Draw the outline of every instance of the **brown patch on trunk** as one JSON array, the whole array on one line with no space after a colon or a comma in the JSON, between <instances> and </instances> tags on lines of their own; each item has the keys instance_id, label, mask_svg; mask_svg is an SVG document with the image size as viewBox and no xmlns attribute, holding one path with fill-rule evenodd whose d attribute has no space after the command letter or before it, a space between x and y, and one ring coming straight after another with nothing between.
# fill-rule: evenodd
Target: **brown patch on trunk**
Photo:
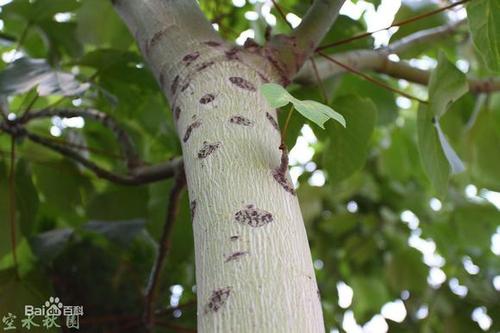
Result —
<instances>
[{"instance_id":1,"label":"brown patch on trunk","mask_svg":"<svg viewBox=\"0 0 500 333\"><path fill-rule=\"evenodd\" d=\"M212 47L217 47L221 45L221 43L216 41L207 41L203 43L205 44Z\"/></svg>"},{"instance_id":2,"label":"brown patch on trunk","mask_svg":"<svg viewBox=\"0 0 500 333\"><path fill-rule=\"evenodd\" d=\"M250 91L256 91L256 89L255 87L252 83L245 79L241 77L230 77L229 79L231 83L237 86L242 89Z\"/></svg>"},{"instance_id":3,"label":"brown patch on trunk","mask_svg":"<svg viewBox=\"0 0 500 333\"><path fill-rule=\"evenodd\" d=\"M208 141L204 141L203 146L199 151L198 154L197 153L199 159L204 159L210 155L220 147L221 143L220 142L210 143L206 142Z\"/></svg>"},{"instance_id":4,"label":"brown patch on trunk","mask_svg":"<svg viewBox=\"0 0 500 333\"><path fill-rule=\"evenodd\" d=\"M189 87L190 83L190 81L187 82L182 86L180 91L183 92Z\"/></svg>"},{"instance_id":5,"label":"brown patch on trunk","mask_svg":"<svg viewBox=\"0 0 500 333\"><path fill-rule=\"evenodd\" d=\"M247 255L250 253L246 251L237 251L239 252L235 252L226 258L225 263L227 263L234 260L240 259L242 256Z\"/></svg>"},{"instance_id":6,"label":"brown patch on trunk","mask_svg":"<svg viewBox=\"0 0 500 333\"><path fill-rule=\"evenodd\" d=\"M190 203L190 210L192 221L194 221L195 214L196 212L197 202L196 200L192 200Z\"/></svg>"},{"instance_id":7,"label":"brown patch on trunk","mask_svg":"<svg viewBox=\"0 0 500 333\"><path fill-rule=\"evenodd\" d=\"M201 122L198 120L188 126L186 130L183 138L183 142L186 143L189 139L191 135L193 130L201 126Z\"/></svg>"},{"instance_id":8,"label":"brown patch on trunk","mask_svg":"<svg viewBox=\"0 0 500 333\"><path fill-rule=\"evenodd\" d=\"M268 112L266 112L266 117L274 128L278 131L279 131L279 126L277 122L272 115Z\"/></svg>"},{"instance_id":9,"label":"brown patch on trunk","mask_svg":"<svg viewBox=\"0 0 500 333\"><path fill-rule=\"evenodd\" d=\"M239 56L238 55L239 49L238 47L234 47L225 52L225 55L227 60L240 60Z\"/></svg>"},{"instance_id":10,"label":"brown patch on trunk","mask_svg":"<svg viewBox=\"0 0 500 333\"><path fill-rule=\"evenodd\" d=\"M179 82L180 78L179 75L176 75L171 85L171 91L172 95L175 95Z\"/></svg>"},{"instance_id":11,"label":"brown patch on trunk","mask_svg":"<svg viewBox=\"0 0 500 333\"><path fill-rule=\"evenodd\" d=\"M199 72L215 64L215 62L213 61L207 61L202 63L196 67L196 71Z\"/></svg>"},{"instance_id":12,"label":"brown patch on trunk","mask_svg":"<svg viewBox=\"0 0 500 333\"><path fill-rule=\"evenodd\" d=\"M178 120L180 116L181 111L180 107L176 106L174 109L174 116L176 120Z\"/></svg>"},{"instance_id":13,"label":"brown patch on trunk","mask_svg":"<svg viewBox=\"0 0 500 333\"><path fill-rule=\"evenodd\" d=\"M273 176L280 186L282 186L285 190L286 191L293 195L296 195L295 190L293 185L290 181L286 175L286 173L281 171L280 168L276 168L278 169L273 170Z\"/></svg>"},{"instance_id":14,"label":"brown patch on trunk","mask_svg":"<svg viewBox=\"0 0 500 333\"><path fill-rule=\"evenodd\" d=\"M185 64L186 68L188 66L200 56L200 53L196 51L196 52L191 53L184 56L182 60Z\"/></svg>"},{"instance_id":15,"label":"brown patch on trunk","mask_svg":"<svg viewBox=\"0 0 500 333\"><path fill-rule=\"evenodd\" d=\"M209 93L202 96L199 101L200 104L207 104L211 102L215 99L215 95L210 93Z\"/></svg>"},{"instance_id":16,"label":"brown patch on trunk","mask_svg":"<svg viewBox=\"0 0 500 333\"><path fill-rule=\"evenodd\" d=\"M230 123L245 126L253 126L254 122L249 119L242 116L238 116L238 115L230 118Z\"/></svg>"},{"instance_id":17,"label":"brown patch on trunk","mask_svg":"<svg viewBox=\"0 0 500 333\"><path fill-rule=\"evenodd\" d=\"M149 54L150 49L157 44L166 33L167 33L168 29L164 29L155 33L153 36L146 45L146 53Z\"/></svg>"},{"instance_id":18,"label":"brown patch on trunk","mask_svg":"<svg viewBox=\"0 0 500 333\"><path fill-rule=\"evenodd\" d=\"M248 225L255 228L257 227L261 227L273 221L273 217L271 213L262 209L256 208L254 204L249 204L243 209L236 212L234 216L234 220L242 224Z\"/></svg>"},{"instance_id":19,"label":"brown patch on trunk","mask_svg":"<svg viewBox=\"0 0 500 333\"><path fill-rule=\"evenodd\" d=\"M209 301L205 307L205 314L209 313L210 312L214 313L220 310L226 303L232 291L232 287L224 287L226 288L217 289L213 291L211 297L210 295Z\"/></svg>"}]
</instances>

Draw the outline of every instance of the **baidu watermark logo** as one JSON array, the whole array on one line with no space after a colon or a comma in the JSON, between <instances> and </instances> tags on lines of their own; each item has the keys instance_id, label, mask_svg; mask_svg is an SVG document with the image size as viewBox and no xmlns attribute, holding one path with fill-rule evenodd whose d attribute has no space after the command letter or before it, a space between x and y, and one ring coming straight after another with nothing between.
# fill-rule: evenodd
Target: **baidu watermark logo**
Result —
<instances>
[{"instance_id":1,"label":"baidu watermark logo","mask_svg":"<svg viewBox=\"0 0 500 333\"><path fill-rule=\"evenodd\" d=\"M14 314L9 312L8 314L2 317L3 331L6 331L22 329L30 330L33 328L38 327L47 329L55 328L59 328L63 325L68 328L79 329L80 325L79 321L81 316L83 316L83 306L65 305L62 303L58 297L50 297L43 305L39 307L31 305L25 305L24 314L24 318L19 318Z\"/></svg>"}]
</instances>

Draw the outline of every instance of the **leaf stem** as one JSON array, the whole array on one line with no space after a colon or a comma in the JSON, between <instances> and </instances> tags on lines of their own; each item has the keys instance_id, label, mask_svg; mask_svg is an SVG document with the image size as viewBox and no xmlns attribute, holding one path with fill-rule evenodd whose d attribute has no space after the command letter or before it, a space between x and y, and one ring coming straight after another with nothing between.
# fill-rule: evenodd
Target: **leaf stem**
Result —
<instances>
[{"instance_id":1,"label":"leaf stem","mask_svg":"<svg viewBox=\"0 0 500 333\"><path fill-rule=\"evenodd\" d=\"M293 112L294 108L293 104L292 104L287 117L284 127L282 131L281 140L281 146L284 146L285 144L287 132L288 126Z\"/></svg>"}]
</instances>

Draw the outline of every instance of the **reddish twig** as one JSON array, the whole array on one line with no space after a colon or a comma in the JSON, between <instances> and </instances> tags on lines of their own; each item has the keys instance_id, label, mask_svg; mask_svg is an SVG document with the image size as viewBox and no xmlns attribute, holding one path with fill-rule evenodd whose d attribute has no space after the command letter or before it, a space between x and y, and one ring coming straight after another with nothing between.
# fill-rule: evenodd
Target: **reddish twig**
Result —
<instances>
[{"instance_id":1,"label":"reddish twig","mask_svg":"<svg viewBox=\"0 0 500 333\"><path fill-rule=\"evenodd\" d=\"M281 16L283 20L288 26L292 31L293 29L293 28L291 24L286 18L286 16L279 5L277 4L275 0L272 0L270 1L274 4L273 5L278 12L280 16Z\"/></svg>"},{"instance_id":2,"label":"reddish twig","mask_svg":"<svg viewBox=\"0 0 500 333\"><path fill-rule=\"evenodd\" d=\"M428 102L417 97L406 93L387 84L368 75L362 72L357 70L352 67L340 62L329 56L321 52L318 52L319 55L341 67L345 68L346 70L355 74L370 82L375 84L383 88L403 96L420 102L420 103L427 104Z\"/></svg>"},{"instance_id":3,"label":"reddish twig","mask_svg":"<svg viewBox=\"0 0 500 333\"><path fill-rule=\"evenodd\" d=\"M183 169L178 169L175 179L175 183L172 188L169 197L165 222L159 245L157 256L153 265L145 292L145 302L143 318L147 329L151 330L154 326L155 322L154 302L155 300L160 277L164 262L171 245L171 240L170 236L172 232L175 221L179 208L179 201L180 195L185 186L186 182L184 171Z\"/></svg>"},{"instance_id":4,"label":"reddish twig","mask_svg":"<svg viewBox=\"0 0 500 333\"><path fill-rule=\"evenodd\" d=\"M463 4L471 0L462 0L441 8L418 15L411 17L407 19L396 22L387 27L379 29L374 31L363 33L344 39L322 46L318 47L316 51L321 51L332 47L344 44L349 43L356 40L368 37L375 33L389 29L393 27L399 27L416 21L439 13L447 10L456 6Z\"/></svg>"},{"instance_id":5,"label":"reddish twig","mask_svg":"<svg viewBox=\"0 0 500 333\"><path fill-rule=\"evenodd\" d=\"M317 68L316 63L313 57L310 58L310 59L313 69L315 77L320 88L320 91L322 95L324 104L325 103L326 105L328 102L326 91L322 81L319 75L318 69Z\"/></svg>"}]
</instances>

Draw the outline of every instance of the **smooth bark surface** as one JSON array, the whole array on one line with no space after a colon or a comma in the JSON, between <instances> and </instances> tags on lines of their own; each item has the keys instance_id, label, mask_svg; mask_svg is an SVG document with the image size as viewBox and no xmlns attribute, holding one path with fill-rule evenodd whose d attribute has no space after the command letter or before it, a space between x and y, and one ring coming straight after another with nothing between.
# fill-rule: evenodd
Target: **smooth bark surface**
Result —
<instances>
[{"instance_id":1,"label":"smooth bark surface","mask_svg":"<svg viewBox=\"0 0 500 333\"><path fill-rule=\"evenodd\" d=\"M264 58L224 44L219 38L197 8L195 1L120 0L115 5L139 43L145 56L170 102L182 147L188 188L192 211L195 242L198 309L198 331L206 332L324 332L324 327L319 295L306 234L298 201L288 176L279 173L280 157L280 134L277 122L276 110L270 108L259 92L259 86L265 81L278 81L279 75Z\"/></svg>"}]
</instances>

